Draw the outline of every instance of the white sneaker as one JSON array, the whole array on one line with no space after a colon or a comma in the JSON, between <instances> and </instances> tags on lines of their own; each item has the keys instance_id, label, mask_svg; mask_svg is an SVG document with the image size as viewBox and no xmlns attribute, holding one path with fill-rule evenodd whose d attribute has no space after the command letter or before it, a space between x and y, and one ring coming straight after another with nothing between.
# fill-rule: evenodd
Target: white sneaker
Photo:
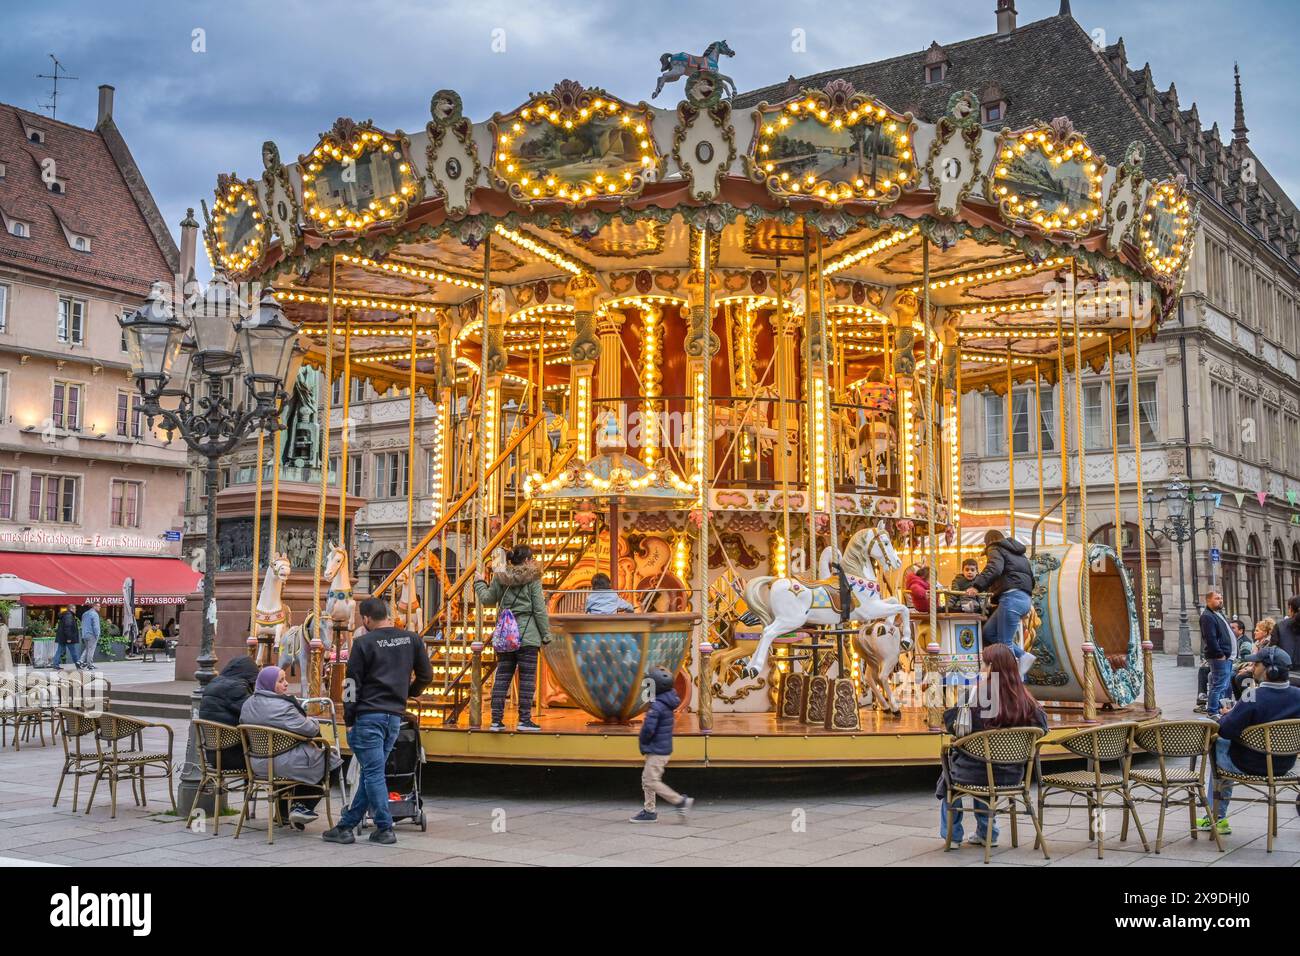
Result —
<instances>
[{"instance_id":1,"label":"white sneaker","mask_svg":"<svg viewBox=\"0 0 1300 956\"><path fill-rule=\"evenodd\" d=\"M1019 659L1019 673L1023 681L1036 660L1036 655L1026 651Z\"/></svg>"}]
</instances>

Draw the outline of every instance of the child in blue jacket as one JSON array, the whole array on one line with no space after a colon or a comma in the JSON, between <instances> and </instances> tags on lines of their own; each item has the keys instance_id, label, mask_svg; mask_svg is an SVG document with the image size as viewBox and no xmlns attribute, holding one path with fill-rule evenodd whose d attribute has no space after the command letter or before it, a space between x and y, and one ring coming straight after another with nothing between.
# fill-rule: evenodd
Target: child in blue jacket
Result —
<instances>
[{"instance_id":1,"label":"child in blue jacket","mask_svg":"<svg viewBox=\"0 0 1300 956\"><path fill-rule=\"evenodd\" d=\"M654 682L655 696L646 712L639 736L640 751L646 757L642 777L644 808L629 820L633 823L649 823L657 821L656 796L661 797L672 805L683 820L689 814L694 802L693 798L679 794L664 783L662 778L672 751L675 710L682 703L674 689L672 676L665 668L652 668L646 676Z\"/></svg>"},{"instance_id":2,"label":"child in blue jacket","mask_svg":"<svg viewBox=\"0 0 1300 956\"><path fill-rule=\"evenodd\" d=\"M620 597L618 593L612 590L611 581L608 575L598 572L590 581L591 590L585 601L584 613L591 614L633 613L636 609L632 604Z\"/></svg>"}]
</instances>

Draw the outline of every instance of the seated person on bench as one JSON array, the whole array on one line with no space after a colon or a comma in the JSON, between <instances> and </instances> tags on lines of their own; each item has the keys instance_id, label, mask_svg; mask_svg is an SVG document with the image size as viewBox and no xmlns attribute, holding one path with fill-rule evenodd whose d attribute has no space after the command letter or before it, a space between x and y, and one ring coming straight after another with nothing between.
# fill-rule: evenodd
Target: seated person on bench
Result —
<instances>
[{"instance_id":1,"label":"seated person on bench","mask_svg":"<svg viewBox=\"0 0 1300 956\"><path fill-rule=\"evenodd\" d=\"M636 608L612 590L610 577L603 573L598 573L590 580L591 590L586 599L584 613L591 614L635 613Z\"/></svg>"}]
</instances>

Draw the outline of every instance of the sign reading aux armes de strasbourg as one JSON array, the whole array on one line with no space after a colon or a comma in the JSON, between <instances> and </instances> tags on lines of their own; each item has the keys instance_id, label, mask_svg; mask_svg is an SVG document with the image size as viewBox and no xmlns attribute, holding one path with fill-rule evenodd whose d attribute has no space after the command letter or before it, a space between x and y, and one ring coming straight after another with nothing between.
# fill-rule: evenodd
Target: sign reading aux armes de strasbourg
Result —
<instances>
[{"instance_id":1,"label":"sign reading aux armes de strasbourg","mask_svg":"<svg viewBox=\"0 0 1300 956\"><path fill-rule=\"evenodd\" d=\"M168 543L161 538L127 534L111 535L92 532L87 534L57 530L31 529L25 531L11 530L0 530L0 547L17 547L23 549L56 550L77 553L98 553L123 552L139 554L163 554L168 548Z\"/></svg>"}]
</instances>

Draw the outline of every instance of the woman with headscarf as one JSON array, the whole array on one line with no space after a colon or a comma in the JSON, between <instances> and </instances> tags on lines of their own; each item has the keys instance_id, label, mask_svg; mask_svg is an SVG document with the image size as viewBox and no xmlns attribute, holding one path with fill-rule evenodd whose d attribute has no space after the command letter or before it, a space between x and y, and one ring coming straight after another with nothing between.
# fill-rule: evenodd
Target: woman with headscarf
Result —
<instances>
[{"instance_id":1,"label":"woman with headscarf","mask_svg":"<svg viewBox=\"0 0 1300 956\"><path fill-rule=\"evenodd\" d=\"M258 673L253 694L245 701L241 709L239 724L270 727L311 738L319 736L319 723L307 715L297 700L288 694L288 681L284 671L275 666L266 666ZM316 745L304 742L274 758L275 776L318 786L324 775L326 752ZM287 808L288 799L281 801L280 815L298 830L317 819L314 809L320 797L295 797ZM252 771L260 777L266 773L268 760L261 758L251 758ZM331 771L342 763L336 751L331 747L328 751Z\"/></svg>"}]
</instances>

